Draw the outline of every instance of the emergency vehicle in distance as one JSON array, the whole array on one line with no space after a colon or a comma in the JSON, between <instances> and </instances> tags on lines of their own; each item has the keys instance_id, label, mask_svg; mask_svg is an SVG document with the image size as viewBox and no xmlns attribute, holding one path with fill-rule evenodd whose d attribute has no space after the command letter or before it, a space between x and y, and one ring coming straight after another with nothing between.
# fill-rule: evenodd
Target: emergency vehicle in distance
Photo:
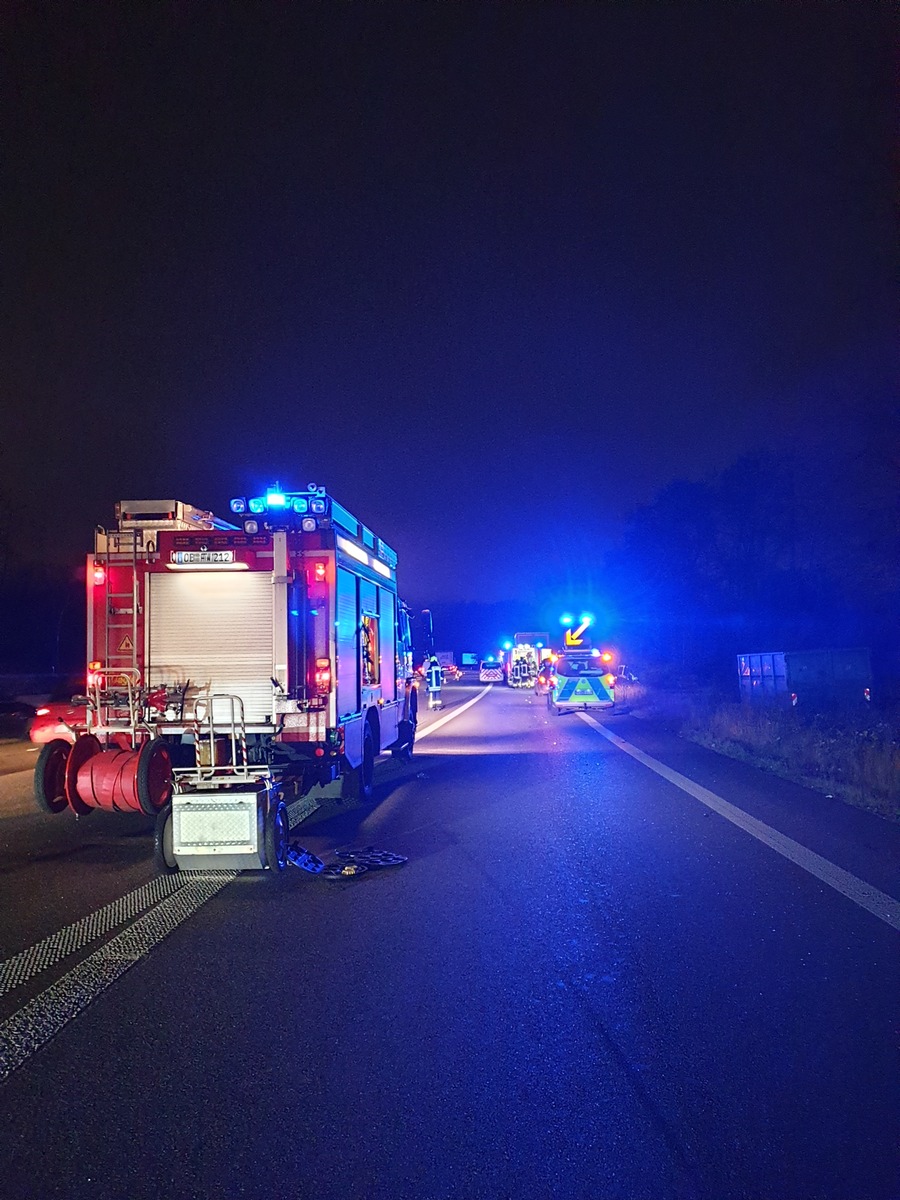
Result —
<instances>
[{"instance_id":1,"label":"emergency vehicle in distance","mask_svg":"<svg viewBox=\"0 0 900 1200\"><path fill-rule=\"evenodd\" d=\"M550 655L550 639L548 633L524 632L515 634L513 644L506 643L508 654L506 662L506 683L512 687L531 688L540 670L542 662Z\"/></svg>"},{"instance_id":2,"label":"emergency vehicle in distance","mask_svg":"<svg viewBox=\"0 0 900 1200\"><path fill-rule=\"evenodd\" d=\"M616 677L613 651L595 647L588 631L595 621L591 613L583 613L577 621L570 613L563 616L560 623L566 626L562 653L552 655L550 669L544 668L539 674L535 686L536 693L546 695L548 709L559 716L565 711L615 708Z\"/></svg>"},{"instance_id":3,"label":"emergency vehicle in distance","mask_svg":"<svg viewBox=\"0 0 900 1200\"><path fill-rule=\"evenodd\" d=\"M615 707L615 692L616 676L611 667L612 656L610 652L587 648L564 650L554 661L546 692L548 709L559 715L564 711L576 710L609 709Z\"/></svg>"},{"instance_id":4,"label":"emergency vehicle in distance","mask_svg":"<svg viewBox=\"0 0 900 1200\"><path fill-rule=\"evenodd\" d=\"M285 492L277 486L262 497L231 500L236 526L181 501L119 501L115 529L98 528L87 572L88 630L87 716L73 743L58 737L43 746L35 771L35 800L45 812L134 811L156 816L156 861L162 869L285 868L290 827L319 806L310 789L340 779L344 797L364 799L371 795L375 760L382 752L411 756L416 733L417 711L408 610L397 595L395 551L322 489L311 483L305 491Z\"/></svg>"}]
</instances>

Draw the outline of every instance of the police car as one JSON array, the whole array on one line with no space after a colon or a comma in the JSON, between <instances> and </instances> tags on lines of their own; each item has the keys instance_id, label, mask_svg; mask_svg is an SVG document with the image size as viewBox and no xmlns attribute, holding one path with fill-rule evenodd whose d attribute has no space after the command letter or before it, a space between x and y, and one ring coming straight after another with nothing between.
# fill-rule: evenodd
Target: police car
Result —
<instances>
[{"instance_id":1,"label":"police car","mask_svg":"<svg viewBox=\"0 0 900 1200\"><path fill-rule=\"evenodd\" d=\"M547 706L559 716L563 711L612 709L615 705L615 676L603 659L599 650L567 651L555 661L553 685L547 692Z\"/></svg>"}]
</instances>

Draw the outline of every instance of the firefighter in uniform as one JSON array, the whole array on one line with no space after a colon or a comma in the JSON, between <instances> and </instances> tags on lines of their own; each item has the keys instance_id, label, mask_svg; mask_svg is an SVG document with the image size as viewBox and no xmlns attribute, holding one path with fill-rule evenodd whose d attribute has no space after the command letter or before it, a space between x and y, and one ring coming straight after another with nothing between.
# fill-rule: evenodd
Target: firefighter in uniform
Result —
<instances>
[{"instance_id":1,"label":"firefighter in uniform","mask_svg":"<svg viewBox=\"0 0 900 1200\"><path fill-rule=\"evenodd\" d=\"M426 666L426 689L428 693L428 709L442 709L441 691L442 681L442 667L436 656L432 655Z\"/></svg>"}]
</instances>

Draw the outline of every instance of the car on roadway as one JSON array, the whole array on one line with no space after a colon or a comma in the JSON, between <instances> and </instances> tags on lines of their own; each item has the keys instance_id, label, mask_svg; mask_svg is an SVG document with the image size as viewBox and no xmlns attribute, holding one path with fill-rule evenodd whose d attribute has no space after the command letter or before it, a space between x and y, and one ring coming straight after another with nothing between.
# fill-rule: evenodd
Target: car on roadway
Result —
<instances>
[{"instance_id":1,"label":"car on roadway","mask_svg":"<svg viewBox=\"0 0 900 1200\"><path fill-rule=\"evenodd\" d=\"M616 675L602 659L599 651L571 651L557 658L554 668L554 687L547 692L547 707L559 716L565 711L610 709L615 707L615 691Z\"/></svg>"},{"instance_id":2,"label":"car on roadway","mask_svg":"<svg viewBox=\"0 0 900 1200\"><path fill-rule=\"evenodd\" d=\"M58 738L74 743L76 736L75 729L86 727L87 707L83 698L70 696L66 699L59 693L54 693L51 699L37 707L28 735L33 743L42 745Z\"/></svg>"},{"instance_id":3,"label":"car on roadway","mask_svg":"<svg viewBox=\"0 0 900 1200\"><path fill-rule=\"evenodd\" d=\"M504 678L502 664L491 660L485 660L480 662L479 671L479 682L502 683Z\"/></svg>"},{"instance_id":4,"label":"car on roadway","mask_svg":"<svg viewBox=\"0 0 900 1200\"><path fill-rule=\"evenodd\" d=\"M35 714L34 706L25 702L10 698L2 698L0 702L0 738L9 739L27 739Z\"/></svg>"}]
</instances>

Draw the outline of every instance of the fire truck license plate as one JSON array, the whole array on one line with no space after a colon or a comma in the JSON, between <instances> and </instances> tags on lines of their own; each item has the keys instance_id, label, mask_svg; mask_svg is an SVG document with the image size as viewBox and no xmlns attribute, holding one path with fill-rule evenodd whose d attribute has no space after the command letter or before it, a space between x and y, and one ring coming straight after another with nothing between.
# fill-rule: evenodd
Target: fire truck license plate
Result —
<instances>
[{"instance_id":1,"label":"fire truck license plate","mask_svg":"<svg viewBox=\"0 0 900 1200\"><path fill-rule=\"evenodd\" d=\"M171 557L173 562L182 565L195 565L232 563L234 559L234 550L219 550L217 551L173 551Z\"/></svg>"}]
</instances>

